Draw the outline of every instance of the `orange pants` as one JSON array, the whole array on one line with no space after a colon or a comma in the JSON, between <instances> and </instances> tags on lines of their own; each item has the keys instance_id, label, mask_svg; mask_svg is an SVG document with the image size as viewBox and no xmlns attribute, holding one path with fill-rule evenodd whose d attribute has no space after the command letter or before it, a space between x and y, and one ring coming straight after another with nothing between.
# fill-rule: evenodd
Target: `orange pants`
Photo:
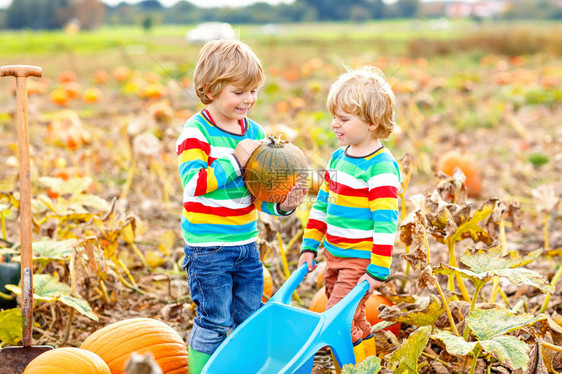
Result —
<instances>
[{"instance_id":1,"label":"orange pants","mask_svg":"<svg viewBox=\"0 0 562 374\"><path fill-rule=\"evenodd\" d=\"M326 250L324 252L326 257L325 282L326 295L328 299L326 309L330 308L336 304L356 286L359 278L365 274L367 266L370 264L370 259L346 258L335 257ZM366 311L365 304L369 297L367 293L360 301L354 316L351 328L351 332L352 342L354 343L368 336L371 332L371 326L366 317Z\"/></svg>"}]
</instances>

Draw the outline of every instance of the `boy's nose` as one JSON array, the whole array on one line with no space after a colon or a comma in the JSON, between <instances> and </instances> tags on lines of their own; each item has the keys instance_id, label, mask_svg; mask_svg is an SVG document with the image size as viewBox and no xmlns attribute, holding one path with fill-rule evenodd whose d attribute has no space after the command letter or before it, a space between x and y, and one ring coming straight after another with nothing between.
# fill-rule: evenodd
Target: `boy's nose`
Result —
<instances>
[{"instance_id":1,"label":"boy's nose","mask_svg":"<svg viewBox=\"0 0 562 374\"><path fill-rule=\"evenodd\" d=\"M243 100L247 103L250 103L254 101L254 98L252 94L250 93L246 93L244 96Z\"/></svg>"}]
</instances>

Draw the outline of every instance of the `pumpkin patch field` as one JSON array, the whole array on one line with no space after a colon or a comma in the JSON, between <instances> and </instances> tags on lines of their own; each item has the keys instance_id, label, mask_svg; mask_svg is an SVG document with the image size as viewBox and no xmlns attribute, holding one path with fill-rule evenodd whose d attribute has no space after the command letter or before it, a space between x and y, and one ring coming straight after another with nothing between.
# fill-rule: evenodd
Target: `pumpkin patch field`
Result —
<instances>
[{"instance_id":1,"label":"pumpkin patch field","mask_svg":"<svg viewBox=\"0 0 562 374\"><path fill-rule=\"evenodd\" d=\"M249 161L254 173L245 179L252 193L259 194L265 179L275 202L296 180L305 181L310 191L294 214L281 218L260 214L258 244L266 278L263 302L268 300L296 268L304 227L331 155L338 145L325 104L330 85L347 68L375 65L382 69L396 96L396 126L389 138L383 141L400 163L399 214L390 277L376 292L370 310L378 353L359 364L342 367L342 373L562 373L562 23L505 23L453 21L448 31L430 29L427 20L374 23L279 25L279 31L268 35L260 25L235 26L241 40L250 45L261 59L267 79L249 116L260 124L283 151L283 163L273 159L271 146ZM97 368L96 373L122 373L137 353L166 373L186 373L187 352L184 348L196 314L182 266L184 253L181 229L182 190L177 167L176 140L186 120L202 108L193 89L192 76L200 45L185 42L185 34L192 26L156 27L149 32L134 26L78 32L0 32L0 65L31 65L43 67L43 78L27 78L32 196L34 275L34 343L56 347L28 369L35 374L56 361ZM21 292L17 282L20 262L17 113L14 78L0 79L0 347L21 345ZM322 301L324 255L318 255L318 268L307 275L293 296L293 305L308 310ZM319 350L312 366L315 374L336 373L329 351Z\"/></svg>"}]
</instances>

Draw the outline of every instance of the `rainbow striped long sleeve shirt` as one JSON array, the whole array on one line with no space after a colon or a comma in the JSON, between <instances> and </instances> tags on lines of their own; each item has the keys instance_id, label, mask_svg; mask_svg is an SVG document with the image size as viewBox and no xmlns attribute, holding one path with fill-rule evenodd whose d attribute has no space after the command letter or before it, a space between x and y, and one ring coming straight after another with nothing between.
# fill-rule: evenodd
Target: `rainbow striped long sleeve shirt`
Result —
<instances>
[{"instance_id":1,"label":"rainbow striped long sleeve shirt","mask_svg":"<svg viewBox=\"0 0 562 374\"><path fill-rule=\"evenodd\" d=\"M243 171L234 155L234 151L238 143L245 138L260 140L265 137L265 132L259 124L247 118L242 123L243 131L241 135L225 131L216 126L203 111L188 119L177 141L176 145L179 167L179 173L183 187L183 213L181 219L182 231L186 245L196 246L239 245L249 243L256 240L258 235L257 224L258 210L274 215L283 215L288 214L278 209L278 204L268 203L253 199L247 188L242 177Z\"/></svg>"},{"instance_id":2,"label":"rainbow striped long sleeve shirt","mask_svg":"<svg viewBox=\"0 0 562 374\"><path fill-rule=\"evenodd\" d=\"M393 247L397 228L398 210L397 197L400 181L400 173L398 164L389 149L382 147L367 157L352 157L346 154L346 147L341 147L333 153L325 175L325 179L311 210L301 246L301 252L317 252L321 242L326 250L336 257L371 259L366 272L376 279L384 281L389 276Z\"/></svg>"}]
</instances>

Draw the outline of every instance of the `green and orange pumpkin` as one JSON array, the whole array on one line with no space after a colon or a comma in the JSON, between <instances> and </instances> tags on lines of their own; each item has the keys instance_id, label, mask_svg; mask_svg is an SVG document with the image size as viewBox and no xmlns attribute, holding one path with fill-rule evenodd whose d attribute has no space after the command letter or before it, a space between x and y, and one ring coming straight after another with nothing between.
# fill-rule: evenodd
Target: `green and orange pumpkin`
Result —
<instances>
[{"instance_id":1,"label":"green and orange pumpkin","mask_svg":"<svg viewBox=\"0 0 562 374\"><path fill-rule=\"evenodd\" d=\"M95 353L105 361L111 370L111 374L122 374L132 353L144 354L148 351L152 353L156 362L161 368L164 374L188 374L188 351L185 343L180 335L172 327L161 321L149 318L133 318L120 321L106 326L96 331L84 340L80 348L88 350Z\"/></svg>"},{"instance_id":2,"label":"green and orange pumpkin","mask_svg":"<svg viewBox=\"0 0 562 374\"><path fill-rule=\"evenodd\" d=\"M33 359L26 367L24 374L111 374L110 369L103 359L93 352L83 349L72 347L63 347L45 352Z\"/></svg>"},{"instance_id":3,"label":"green and orange pumpkin","mask_svg":"<svg viewBox=\"0 0 562 374\"><path fill-rule=\"evenodd\" d=\"M282 203L291 189L298 182L302 182L305 186L308 170L308 166L306 158L304 154L298 147L291 143L269 136L269 142L261 145L256 149L250 157L246 165L244 177L247 188L254 197L259 200L271 203Z\"/></svg>"}]
</instances>

